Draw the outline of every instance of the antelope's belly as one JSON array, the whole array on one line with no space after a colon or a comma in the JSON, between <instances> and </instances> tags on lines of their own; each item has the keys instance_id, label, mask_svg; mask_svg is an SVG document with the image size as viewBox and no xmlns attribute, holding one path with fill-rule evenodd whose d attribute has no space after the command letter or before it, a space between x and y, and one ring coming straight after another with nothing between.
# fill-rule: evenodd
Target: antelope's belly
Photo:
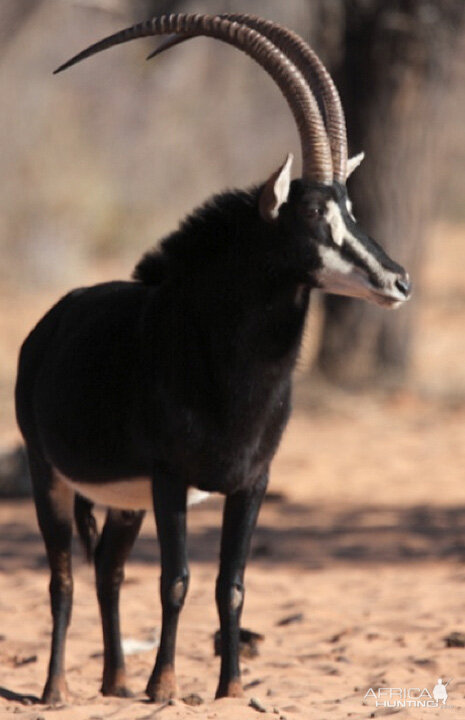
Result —
<instances>
[{"instance_id":1,"label":"antelope's belly","mask_svg":"<svg viewBox=\"0 0 465 720\"><path fill-rule=\"evenodd\" d=\"M150 477L137 477L127 478L101 483L95 482L89 483L72 480L61 473L55 468L53 473L57 479L69 486L76 492L96 504L124 510L149 510L153 509L151 482ZM191 487L188 490L187 504L190 506L201 502L208 497L210 493Z\"/></svg>"}]
</instances>

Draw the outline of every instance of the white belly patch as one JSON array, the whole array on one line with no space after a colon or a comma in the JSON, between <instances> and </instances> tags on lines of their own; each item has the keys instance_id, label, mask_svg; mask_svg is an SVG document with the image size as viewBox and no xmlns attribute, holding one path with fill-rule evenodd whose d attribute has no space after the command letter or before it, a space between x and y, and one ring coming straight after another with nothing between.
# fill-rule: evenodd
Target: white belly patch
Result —
<instances>
[{"instance_id":1,"label":"white belly patch","mask_svg":"<svg viewBox=\"0 0 465 720\"><path fill-rule=\"evenodd\" d=\"M69 486L76 492L96 504L126 510L149 510L153 509L151 482L149 477L137 477L102 483L86 483L72 480L64 475L54 468L55 477ZM188 490L187 505L191 506L205 500L211 493L191 487Z\"/></svg>"}]
</instances>

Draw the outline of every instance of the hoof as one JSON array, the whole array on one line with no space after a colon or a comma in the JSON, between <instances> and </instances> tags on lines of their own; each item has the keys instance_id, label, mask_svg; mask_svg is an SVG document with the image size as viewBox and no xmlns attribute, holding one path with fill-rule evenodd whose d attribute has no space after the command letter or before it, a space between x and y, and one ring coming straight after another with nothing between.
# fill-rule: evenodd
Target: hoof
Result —
<instances>
[{"instance_id":1,"label":"hoof","mask_svg":"<svg viewBox=\"0 0 465 720\"><path fill-rule=\"evenodd\" d=\"M173 667L163 669L158 675L154 673L147 686L146 693L151 700L155 702L165 702L175 697L177 693L176 679Z\"/></svg>"},{"instance_id":2,"label":"hoof","mask_svg":"<svg viewBox=\"0 0 465 720\"><path fill-rule=\"evenodd\" d=\"M135 696L126 686L126 677L124 668L121 668L111 673L109 671L108 674L104 672L103 677L101 691L104 696L110 696L124 698L130 698Z\"/></svg>"},{"instance_id":3,"label":"hoof","mask_svg":"<svg viewBox=\"0 0 465 720\"><path fill-rule=\"evenodd\" d=\"M58 678L51 681L47 681L42 695L41 702L48 705L57 705L66 702L68 693L64 678Z\"/></svg>"},{"instance_id":4,"label":"hoof","mask_svg":"<svg viewBox=\"0 0 465 720\"><path fill-rule=\"evenodd\" d=\"M233 698L242 698L244 695L241 682L239 679L236 679L224 684L220 682L220 683L216 692L215 699L218 699L226 697Z\"/></svg>"}]
</instances>

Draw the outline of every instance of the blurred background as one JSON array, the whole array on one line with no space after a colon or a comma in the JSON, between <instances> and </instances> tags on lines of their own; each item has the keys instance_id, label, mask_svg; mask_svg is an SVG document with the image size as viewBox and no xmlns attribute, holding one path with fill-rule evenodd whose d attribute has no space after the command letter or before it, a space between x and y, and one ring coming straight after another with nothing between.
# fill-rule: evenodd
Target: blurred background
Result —
<instances>
[{"instance_id":1,"label":"blurred background","mask_svg":"<svg viewBox=\"0 0 465 720\"><path fill-rule=\"evenodd\" d=\"M214 192L263 181L291 149L299 156L298 139L290 113L275 84L248 57L211 39L195 39L147 63L143 59L159 42L153 38L117 47L56 77L52 69L92 42L150 15L178 11L255 13L290 26L313 45L335 78L346 112L351 155L364 150L367 157L350 181L349 191L360 223L411 273L415 290L411 303L394 313L353 300L315 295L297 371L294 414L273 469L270 500L264 509L254 548L255 568L280 563L275 598L297 591L285 572L318 569L320 606L314 596L313 612L336 632L341 626L340 607L328 617L334 593L345 596L345 611L355 624L377 607L379 611L370 642L386 633L387 654L395 652L385 616L414 598L440 621L428 632L422 651L442 668L445 630L462 617L465 547L465 3L461 0L196 0L0 0L0 187L0 491L5 497L28 493L27 476L14 418L13 387L19 344L48 307L71 287L129 276L140 255L176 226L181 218ZM29 502L5 501L1 507L0 553L8 570L42 567L43 553ZM218 500L194 512L193 556L213 574L219 521ZM387 586L381 599L374 584L379 568L405 580ZM153 532L148 541L135 549L135 562L152 564ZM365 674L373 660L362 656L353 681L375 682ZM447 668L456 679L465 669L450 662ZM442 605L436 593L439 586L453 607ZM416 673L437 669L419 661ZM338 673L326 672L325 683L337 682ZM330 575L327 593L323 592L326 569ZM256 579L255 596L260 598L261 586ZM415 588L408 584L414 567ZM257 618L267 617L258 605Z\"/></svg>"}]
</instances>

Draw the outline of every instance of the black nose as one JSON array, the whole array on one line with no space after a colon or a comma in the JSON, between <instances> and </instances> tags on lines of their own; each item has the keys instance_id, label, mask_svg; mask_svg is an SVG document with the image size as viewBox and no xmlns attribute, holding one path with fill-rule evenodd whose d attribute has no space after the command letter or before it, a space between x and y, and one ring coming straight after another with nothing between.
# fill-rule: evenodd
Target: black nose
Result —
<instances>
[{"instance_id":1,"label":"black nose","mask_svg":"<svg viewBox=\"0 0 465 720\"><path fill-rule=\"evenodd\" d=\"M411 294L412 284L408 274L397 279L395 283L397 289L403 294L407 297Z\"/></svg>"}]
</instances>

